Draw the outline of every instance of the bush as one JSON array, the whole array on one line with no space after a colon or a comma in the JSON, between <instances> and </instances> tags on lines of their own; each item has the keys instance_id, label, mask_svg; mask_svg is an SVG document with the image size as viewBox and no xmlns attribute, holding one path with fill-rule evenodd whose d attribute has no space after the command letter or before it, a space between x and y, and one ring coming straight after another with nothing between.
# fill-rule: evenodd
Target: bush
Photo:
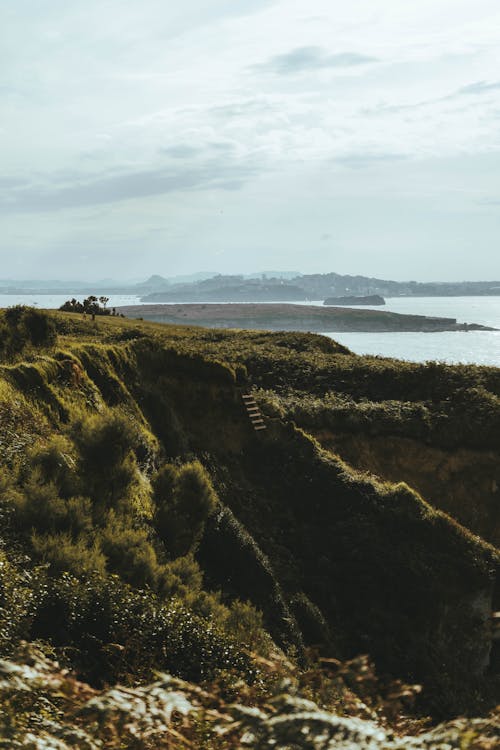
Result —
<instances>
[{"instance_id":1,"label":"bush","mask_svg":"<svg viewBox=\"0 0 500 750\"><path fill-rule=\"evenodd\" d=\"M162 468L153 481L154 501L156 506L155 523L160 537L164 542L170 555L175 558L188 554L196 548L202 536L206 519L215 508L218 500L210 480L201 464L196 461L184 465L179 468L171 464L167 464Z\"/></svg>"},{"instance_id":2,"label":"bush","mask_svg":"<svg viewBox=\"0 0 500 750\"><path fill-rule=\"evenodd\" d=\"M102 551L106 557L108 570L119 575L125 581L136 587L143 587L148 586L153 589L157 589L158 579L161 571L155 551L148 539L148 535L145 529L137 529L131 528L113 518L101 533L99 538Z\"/></svg>"},{"instance_id":3,"label":"bush","mask_svg":"<svg viewBox=\"0 0 500 750\"><path fill-rule=\"evenodd\" d=\"M1 327L0 333L4 356L11 357L20 353L30 346L35 348L52 347L56 344L57 336L55 323L47 314L34 308L19 305L5 310L4 315L4 323Z\"/></svg>"},{"instance_id":4,"label":"bush","mask_svg":"<svg viewBox=\"0 0 500 750\"><path fill-rule=\"evenodd\" d=\"M52 574L70 573L76 576L87 575L97 573L102 576L105 574L105 568L106 560L96 543L88 543L82 538L78 538L75 542L69 534L64 533L50 534L42 536L33 532L31 543L35 557L43 563L47 563Z\"/></svg>"},{"instance_id":5,"label":"bush","mask_svg":"<svg viewBox=\"0 0 500 750\"><path fill-rule=\"evenodd\" d=\"M55 345L57 339L57 335L55 325L52 319L46 314L34 308L27 308L21 318L21 325L25 332L28 340L34 347L51 347Z\"/></svg>"},{"instance_id":6,"label":"bush","mask_svg":"<svg viewBox=\"0 0 500 750\"><path fill-rule=\"evenodd\" d=\"M66 498L60 498L57 487L53 482L46 483L41 480L39 472L35 471L23 487L23 491L11 495L11 506L14 512L14 521L21 532L30 533L31 528L40 533L52 533L63 532L75 539L80 534L89 532L92 528L92 504L89 498L79 496Z\"/></svg>"},{"instance_id":7,"label":"bush","mask_svg":"<svg viewBox=\"0 0 500 750\"><path fill-rule=\"evenodd\" d=\"M117 411L112 410L104 415L95 415L89 416L75 425L73 431L73 437L79 449L83 461L87 468L91 467L101 475L113 467L119 465L123 462L131 450L138 446L139 440L138 430L133 422Z\"/></svg>"},{"instance_id":8,"label":"bush","mask_svg":"<svg viewBox=\"0 0 500 750\"><path fill-rule=\"evenodd\" d=\"M12 652L19 640L28 637L32 617L37 607L37 589L36 580L39 572L33 570L30 575L8 560L4 552L0 550L0 654L4 655Z\"/></svg>"},{"instance_id":9,"label":"bush","mask_svg":"<svg viewBox=\"0 0 500 750\"><path fill-rule=\"evenodd\" d=\"M55 484L63 496L68 496L75 493L77 489L76 461L74 455L74 448L68 440L61 435L53 435L48 443L35 446L28 454L28 461L21 474L21 480L29 480L33 473L37 474L41 481Z\"/></svg>"},{"instance_id":10,"label":"bush","mask_svg":"<svg viewBox=\"0 0 500 750\"><path fill-rule=\"evenodd\" d=\"M31 637L46 640L59 647L71 647L80 675L95 684L112 683L120 679L129 679L132 674L135 681L151 675L152 670L162 670L187 679L197 680L210 678L220 670L232 670L249 680L256 676L255 666L232 639L206 619L196 616L177 600L164 604L151 592L135 591L115 577L102 578L94 575L79 580L67 573L49 583L33 622Z\"/></svg>"},{"instance_id":11,"label":"bush","mask_svg":"<svg viewBox=\"0 0 500 750\"><path fill-rule=\"evenodd\" d=\"M225 622L225 626L238 642L244 644L252 651L264 655L268 654L273 641L265 632L262 613L257 610L250 602L242 602L237 600L232 603Z\"/></svg>"},{"instance_id":12,"label":"bush","mask_svg":"<svg viewBox=\"0 0 500 750\"><path fill-rule=\"evenodd\" d=\"M140 434L137 425L130 419L114 410L105 414L87 417L73 426L72 434L80 455L79 466L82 491L93 499L95 521L104 522L107 512L112 508L124 513L141 509L134 507L135 500L140 507L142 501L146 502L146 498L140 496L146 491L141 485L134 451L140 444Z\"/></svg>"}]
</instances>

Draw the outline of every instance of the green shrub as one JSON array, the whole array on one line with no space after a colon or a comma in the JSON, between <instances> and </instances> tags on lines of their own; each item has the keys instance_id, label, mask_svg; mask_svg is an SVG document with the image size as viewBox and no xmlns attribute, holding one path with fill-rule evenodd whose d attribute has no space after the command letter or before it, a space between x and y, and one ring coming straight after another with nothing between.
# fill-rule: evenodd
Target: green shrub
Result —
<instances>
[{"instance_id":1,"label":"green shrub","mask_svg":"<svg viewBox=\"0 0 500 750\"><path fill-rule=\"evenodd\" d=\"M86 467L90 467L101 475L109 469L122 463L128 455L139 443L139 435L137 427L132 421L116 410L111 410L105 414L88 416L73 426L73 438L79 449L83 461Z\"/></svg>"},{"instance_id":2,"label":"green shrub","mask_svg":"<svg viewBox=\"0 0 500 750\"><path fill-rule=\"evenodd\" d=\"M92 504L89 498L77 496L68 498L60 497L58 489L54 482L43 482L38 471L34 471L21 490L11 497L11 506L14 512L14 521L21 532L28 533L33 529L40 533L49 533L64 532L75 538L80 534L90 532L92 525Z\"/></svg>"},{"instance_id":3,"label":"green shrub","mask_svg":"<svg viewBox=\"0 0 500 750\"><path fill-rule=\"evenodd\" d=\"M178 600L197 616L207 619L215 626L227 631L226 623L228 612L227 607L221 603L221 597L219 592L210 592L203 589L203 573L197 563L190 555L170 562L163 566L159 581L158 594L162 600L167 601L174 599Z\"/></svg>"},{"instance_id":4,"label":"green shrub","mask_svg":"<svg viewBox=\"0 0 500 750\"><path fill-rule=\"evenodd\" d=\"M122 512L133 512L140 482L134 450L140 443L139 427L130 419L116 411L111 411L101 415L89 416L74 425L72 431L73 438L79 452L79 466L82 491L90 496L94 503L96 519L102 522L108 510L114 508Z\"/></svg>"},{"instance_id":5,"label":"green shrub","mask_svg":"<svg viewBox=\"0 0 500 750\"><path fill-rule=\"evenodd\" d=\"M57 339L55 323L47 314L34 308L19 305L8 308L4 311L4 322L1 326L0 334L2 351L5 356L11 357L22 352L29 347L37 348L54 346Z\"/></svg>"},{"instance_id":6,"label":"green shrub","mask_svg":"<svg viewBox=\"0 0 500 750\"><path fill-rule=\"evenodd\" d=\"M59 647L71 647L79 673L94 684L111 683L132 677L136 681L142 677L150 676L153 670L168 671L185 679L201 680L210 678L220 670L230 670L249 680L255 679L257 671L253 662L229 636L209 621L196 615L175 599L164 605L152 592L135 591L115 577L102 578L94 575L80 580L65 574L50 583L38 608L32 625L31 638L45 640Z\"/></svg>"},{"instance_id":7,"label":"green shrub","mask_svg":"<svg viewBox=\"0 0 500 750\"><path fill-rule=\"evenodd\" d=\"M28 452L28 460L22 471L21 480L28 481L33 473L39 475L41 482L54 483L63 496L68 496L75 493L77 488L76 462L74 456L74 449L66 437L57 434L50 437L50 442L40 445L40 444Z\"/></svg>"},{"instance_id":8,"label":"green shrub","mask_svg":"<svg viewBox=\"0 0 500 750\"><path fill-rule=\"evenodd\" d=\"M132 528L119 521L114 517L99 535L100 547L106 558L108 570L119 575L123 580L136 587L143 587L148 586L153 589L157 588L159 575L161 571L154 548L149 541L147 531L143 529Z\"/></svg>"},{"instance_id":9,"label":"green shrub","mask_svg":"<svg viewBox=\"0 0 500 750\"><path fill-rule=\"evenodd\" d=\"M216 507L218 501L209 477L200 463L195 461L179 467L169 464L165 465L156 476L153 482L154 500L156 507L155 524L160 537L164 542L170 555L175 558L188 554L196 548L202 536L206 520Z\"/></svg>"},{"instance_id":10,"label":"green shrub","mask_svg":"<svg viewBox=\"0 0 500 750\"><path fill-rule=\"evenodd\" d=\"M39 591L37 580L39 572L35 570L28 573L10 561L4 552L0 550L0 654L4 655L12 652L19 640L29 638L31 620L36 610L38 602L37 595Z\"/></svg>"},{"instance_id":11,"label":"green shrub","mask_svg":"<svg viewBox=\"0 0 500 750\"><path fill-rule=\"evenodd\" d=\"M272 640L265 632L262 613L257 610L250 602L243 602L236 600L231 605L225 623L225 627L238 642L246 645L249 649L262 655L267 655L272 644Z\"/></svg>"},{"instance_id":12,"label":"green shrub","mask_svg":"<svg viewBox=\"0 0 500 750\"><path fill-rule=\"evenodd\" d=\"M35 347L51 347L55 345L57 339L57 335L55 325L52 319L45 313L34 308L26 308L21 318L20 323L28 341Z\"/></svg>"},{"instance_id":13,"label":"green shrub","mask_svg":"<svg viewBox=\"0 0 500 750\"><path fill-rule=\"evenodd\" d=\"M76 576L89 575L95 572L104 577L105 572L106 560L96 543L91 543L82 538L75 540L67 533L61 533L42 535L33 532L31 539L31 544L35 558L48 565L51 575L68 572Z\"/></svg>"}]
</instances>

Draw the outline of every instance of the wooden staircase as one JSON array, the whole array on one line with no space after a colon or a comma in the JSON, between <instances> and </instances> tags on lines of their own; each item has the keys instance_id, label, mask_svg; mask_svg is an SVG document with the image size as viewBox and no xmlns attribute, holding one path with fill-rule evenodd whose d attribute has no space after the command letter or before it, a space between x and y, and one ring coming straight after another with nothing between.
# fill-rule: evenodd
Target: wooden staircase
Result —
<instances>
[{"instance_id":1,"label":"wooden staircase","mask_svg":"<svg viewBox=\"0 0 500 750\"><path fill-rule=\"evenodd\" d=\"M265 430L266 426L263 419L259 408L252 394L242 394L242 399L246 409L247 413L255 431Z\"/></svg>"}]
</instances>

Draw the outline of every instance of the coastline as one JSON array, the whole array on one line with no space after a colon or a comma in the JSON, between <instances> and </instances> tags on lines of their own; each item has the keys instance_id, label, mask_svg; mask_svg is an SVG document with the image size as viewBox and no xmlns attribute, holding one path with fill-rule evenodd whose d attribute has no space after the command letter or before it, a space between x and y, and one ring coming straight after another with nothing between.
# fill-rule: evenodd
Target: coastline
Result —
<instances>
[{"instance_id":1,"label":"coastline","mask_svg":"<svg viewBox=\"0 0 500 750\"><path fill-rule=\"evenodd\" d=\"M346 307L318 307L306 305L279 303L180 303L178 304L158 304L123 306L116 309L127 317L166 323L205 326L210 327L321 332L327 330L331 332L433 332L456 331L495 331L495 328L472 323L457 322L456 318L413 315L368 309L357 309Z\"/></svg>"}]
</instances>

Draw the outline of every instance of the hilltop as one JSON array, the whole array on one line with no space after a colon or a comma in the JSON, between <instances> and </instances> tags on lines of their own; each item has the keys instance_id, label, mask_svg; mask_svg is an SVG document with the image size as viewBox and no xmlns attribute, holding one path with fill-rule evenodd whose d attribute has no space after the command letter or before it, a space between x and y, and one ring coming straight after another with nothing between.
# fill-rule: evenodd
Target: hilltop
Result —
<instances>
[{"instance_id":1,"label":"hilltop","mask_svg":"<svg viewBox=\"0 0 500 750\"><path fill-rule=\"evenodd\" d=\"M500 608L500 515L498 510L500 410L500 369L485 367L418 364L355 355L330 339L312 334L229 331L108 318L91 321L69 313L37 314L22 311L5 317L0 378L1 455L0 512L3 522L0 574L0 655L18 660L21 641L37 642L48 659L56 657L96 691L114 684L146 685L159 670L220 692L221 699L263 706L285 677L321 706L348 713L356 703L398 680L423 685L417 709L441 717L486 710L498 697L499 650L492 640L490 613ZM362 697L359 692L365 667L351 665L361 654L370 654L382 681ZM267 429L255 432L241 398L253 393ZM314 653L339 666L321 672Z\"/></svg>"}]
</instances>

